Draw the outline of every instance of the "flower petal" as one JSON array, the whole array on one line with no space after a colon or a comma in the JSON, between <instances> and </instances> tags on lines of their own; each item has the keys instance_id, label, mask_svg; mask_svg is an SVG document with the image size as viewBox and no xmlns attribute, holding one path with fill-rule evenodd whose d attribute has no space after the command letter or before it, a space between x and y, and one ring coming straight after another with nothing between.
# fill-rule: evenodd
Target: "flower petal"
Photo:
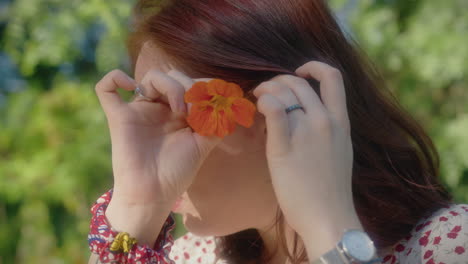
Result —
<instances>
[{"instance_id":1,"label":"flower petal","mask_svg":"<svg viewBox=\"0 0 468 264\"><path fill-rule=\"evenodd\" d=\"M214 136L223 137L233 132L235 129L236 122L233 119L232 113L230 114L223 111L218 111L216 110L206 102L202 102L200 103L196 103L192 105L189 116L186 118L187 122L194 131L201 135L206 136Z\"/></svg>"},{"instance_id":2,"label":"flower petal","mask_svg":"<svg viewBox=\"0 0 468 264\"><path fill-rule=\"evenodd\" d=\"M253 124L254 118L254 116L256 109L255 105L250 101L244 98L238 98L233 101L231 108L233 112L234 116L234 120L241 125L245 127L249 127Z\"/></svg>"},{"instance_id":3,"label":"flower petal","mask_svg":"<svg viewBox=\"0 0 468 264\"><path fill-rule=\"evenodd\" d=\"M221 79L213 79L209 81L207 85L209 90L209 93L213 95L216 94L221 95L225 97L243 97L243 91L240 87L240 86L235 83L227 82Z\"/></svg>"},{"instance_id":4,"label":"flower petal","mask_svg":"<svg viewBox=\"0 0 468 264\"><path fill-rule=\"evenodd\" d=\"M234 118L233 113L231 109L227 109L224 111L225 110L218 111L218 118L217 116L218 122L217 131L216 135L219 137L223 137L235 131L236 125Z\"/></svg>"},{"instance_id":5,"label":"flower petal","mask_svg":"<svg viewBox=\"0 0 468 264\"><path fill-rule=\"evenodd\" d=\"M195 82L192 86L184 95L184 99L186 103L194 103L204 101L209 101L212 97L212 96L209 92L207 82L201 81L197 82Z\"/></svg>"},{"instance_id":6,"label":"flower petal","mask_svg":"<svg viewBox=\"0 0 468 264\"><path fill-rule=\"evenodd\" d=\"M190 114L186 117L187 122L194 131L200 134L204 133L199 131L205 131L206 129L206 125L210 120L211 113L214 111L213 107L208 106L206 103L194 103L191 108L190 110Z\"/></svg>"}]
</instances>

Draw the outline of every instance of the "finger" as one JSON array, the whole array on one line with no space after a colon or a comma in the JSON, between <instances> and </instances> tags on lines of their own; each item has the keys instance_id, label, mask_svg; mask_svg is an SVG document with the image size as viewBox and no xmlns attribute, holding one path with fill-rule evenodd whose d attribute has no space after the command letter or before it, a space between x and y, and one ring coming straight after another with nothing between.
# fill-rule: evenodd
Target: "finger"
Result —
<instances>
[{"instance_id":1,"label":"finger","mask_svg":"<svg viewBox=\"0 0 468 264\"><path fill-rule=\"evenodd\" d=\"M268 80L270 81L263 82L258 86L254 89L253 93L257 98L266 93L274 94L281 102L285 107L283 110L284 112L287 107L297 104L303 105L290 88L284 84L273 80ZM287 114L290 118L291 122L290 121L291 128L296 126L296 125L305 115L304 111L300 110L296 110ZM305 112L307 110L304 108Z\"/></svg>"},{"instance_id":2,"label":"finger","mask_svg":"<svg viewBox=\"0 0 468 264\"><path fill-rule=\"evenodd\" d=\"M325 109L326 110L319 97L307 81L303 78L295 76L288 74L282 74L270 79L280 83L290 88L293 93L299 100L305 109L305 112L309 115L315 116L321 113L325 113Z\"/></svg>"},{"instance_id":3,"label":"finger","mask_svg":"<svg viewBox=\"0 0 468 264\"><path fill-rule=\"evenodd\" d=\"M184 112L186 108L184 101L185 90L182 84L163 72L153 69L148 71L141 81L141 85L144 90L143 94L147 97L154 99L159 99L164 102L168 102L173 112Z\"/></svg>"},{"instance_id":4,"label":"finger","mask_svg":"<svg viewBox=\"0 0 468 264\"><path fill-rule=\"evenodd\" d=\"M117 91L119 87L130 91L136 89L136 82L121 70L113 70L105 75L95 86L95 90L101 105L106 114L110 113L112 109L120 106L125 103L120 96Z\"/></svg>"},{"instance_id":5,"label":"finger","mask_svg":"<svg viewBox=\"0 0 468 264\"><path fill-rule=\"evenodd\" d=\"M181 83L185 90L186 91L188 91L192 86L195 82L193 79L181 72L176 70L172 69L167 74L180 83ZM185 103L185 99L183 99L186 113L188 112L188 111L191 107L192 103Z\"/></svg>"},{"instance_id":6,"label":"finger","mask_svg":"<svg viewBox=\"0 0 468 264\"><path fill-rule=\"evenodd\" d=\"M182 84L182 85L186 91L190 89L195 82L193 79L181 72L177 70L171 69L167 74Z\"/></svg>"},{"instance_id":7,"label":"finger","mask_svg":"<svg viewBox=\"0 0 468 264\"><path fill-rule=\"evenodd\" d=\"M176 80L180 82L184 87L187 92L191 87L192 87L195 82L200 81L208 81L213 79L211 78L203 78L193 79L181 72L177 70L173 69L169 71L168 74ZM190 110L192 105L192 103L187 103L187 109Z\"/></svg>"},{"instance_id":8,"label":"finger","mask_svg":"<svg viewBox=\"0 0 468 264\"><path fill-rule=\"evenodd\" d=\"M285 112L287 106L288 107L297 104L303 105L296 96L290 88L283 84L279 82L273 80L269 80L260 84L253 92L253 93L257 98L264 94L271 94L275 96L284 106L283 111L287 116L288 122L286 126L291 136L295 131L301 122L304 122L305 113L304 110L297 109L288 113Z\"/></svg>"},{"instance_id":9,"label":"finger","mask_svg":"<svg viewBox=\"0 0 468 264\"><path fill-rule=\"evenodd\" d=\"M311 61L296 69L295 73L304 78L312 77L320 82L320 91L324 104L326 108L336 120L340 122L345 128L349 129L349 120L347 111L345 90L342 76L339 70L327 64L316 61Z\"/></svg>"},{"instance_id":10,"label":"finger","mask_svg":"<svg viewBox=\"0 0 468 264\"><path fill-rule=\"evenodd\" d=\"M258 98L257 103L257 107L258 111L264 115L266 120L267 134L267 144L269 149L268 152L276 154L283 154L288 151L289 141L289 137L288 118L286 113L284 110L286 106L275 96L268 93L264 93Z\"/></svg>"}]
</instances>

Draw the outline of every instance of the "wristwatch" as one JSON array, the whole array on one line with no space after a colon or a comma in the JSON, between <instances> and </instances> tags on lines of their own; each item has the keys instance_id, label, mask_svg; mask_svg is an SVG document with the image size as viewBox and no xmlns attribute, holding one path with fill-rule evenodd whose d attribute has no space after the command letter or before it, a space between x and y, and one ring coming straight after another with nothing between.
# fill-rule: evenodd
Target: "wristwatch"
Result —
<instances>
[{"instance_id":1,"label":"wristwatch","mask_svg":"<svg viewBox=\"0 0 468 264\"><path fill-rule=\"evenodd\" d=\"M337 243L335 247L311 263L312 264L346 264L369 263L377 258L376 249L375 245L368 235L364 231L357 229L350 229L345 231L341 240Z\"/></svg>"}]
</instances>

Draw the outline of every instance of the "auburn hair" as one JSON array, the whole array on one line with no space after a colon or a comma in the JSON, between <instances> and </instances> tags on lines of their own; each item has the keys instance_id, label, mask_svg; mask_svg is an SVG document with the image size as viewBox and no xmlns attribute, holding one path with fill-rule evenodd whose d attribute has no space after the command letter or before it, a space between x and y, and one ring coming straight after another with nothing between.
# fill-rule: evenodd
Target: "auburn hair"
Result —
<instances>
[{"instance_id":1,"label":"auburn hair","mask_svg":"<svg viewBox=\"0 0 468 264\"><path fill-rule=\"evenodd\" d=\"M354 204L361 223L379 249L391 246L409 234L416 222L440 208L451 204L453 199L439 180L439 155L432 141L424 129L398 102L387 87L381 75L360 48L356 41L342 31L325 0L140 0L135 6L132 27L128 40L129 54L134 64L143 43L149 41L162 50L178 68L193 78L212 76L239 84L248 95L259 84L279 74L295 74L294 70L309 61L316 60L329 64L341 71L345 86L354 155L352 182ZM231 263L267 263L269 258L257 229L249 229L221 238L220 255ZM298 263L307 260L305 249L297 250L299 235L295 233L293 253L288 251L283 227L284 217L278 207L276 227L280 235L280 246L286 251L291 262ZM320 97L318 82L310 78L309 82Z\"/></svg>"}]
</instances>

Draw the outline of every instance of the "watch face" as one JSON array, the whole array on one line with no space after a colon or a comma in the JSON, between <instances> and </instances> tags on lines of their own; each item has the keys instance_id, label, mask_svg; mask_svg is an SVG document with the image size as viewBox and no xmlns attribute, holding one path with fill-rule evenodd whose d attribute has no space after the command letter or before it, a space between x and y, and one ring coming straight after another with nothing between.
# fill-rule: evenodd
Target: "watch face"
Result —
<instances>
[{"instance_id":1,"label":"watch face","mask_svg":"<svg viewBox=\"0 0 468 264\"><path fill-rule=\"evenodd\" d=\"M349 230L343 235L342 244L343 248L350 256L358 261L362 262L366 262L371 260L375 256L376 250L374 245L372 241L366 233L362 231L358 230Z\"/></svg>"}]
</instances>

